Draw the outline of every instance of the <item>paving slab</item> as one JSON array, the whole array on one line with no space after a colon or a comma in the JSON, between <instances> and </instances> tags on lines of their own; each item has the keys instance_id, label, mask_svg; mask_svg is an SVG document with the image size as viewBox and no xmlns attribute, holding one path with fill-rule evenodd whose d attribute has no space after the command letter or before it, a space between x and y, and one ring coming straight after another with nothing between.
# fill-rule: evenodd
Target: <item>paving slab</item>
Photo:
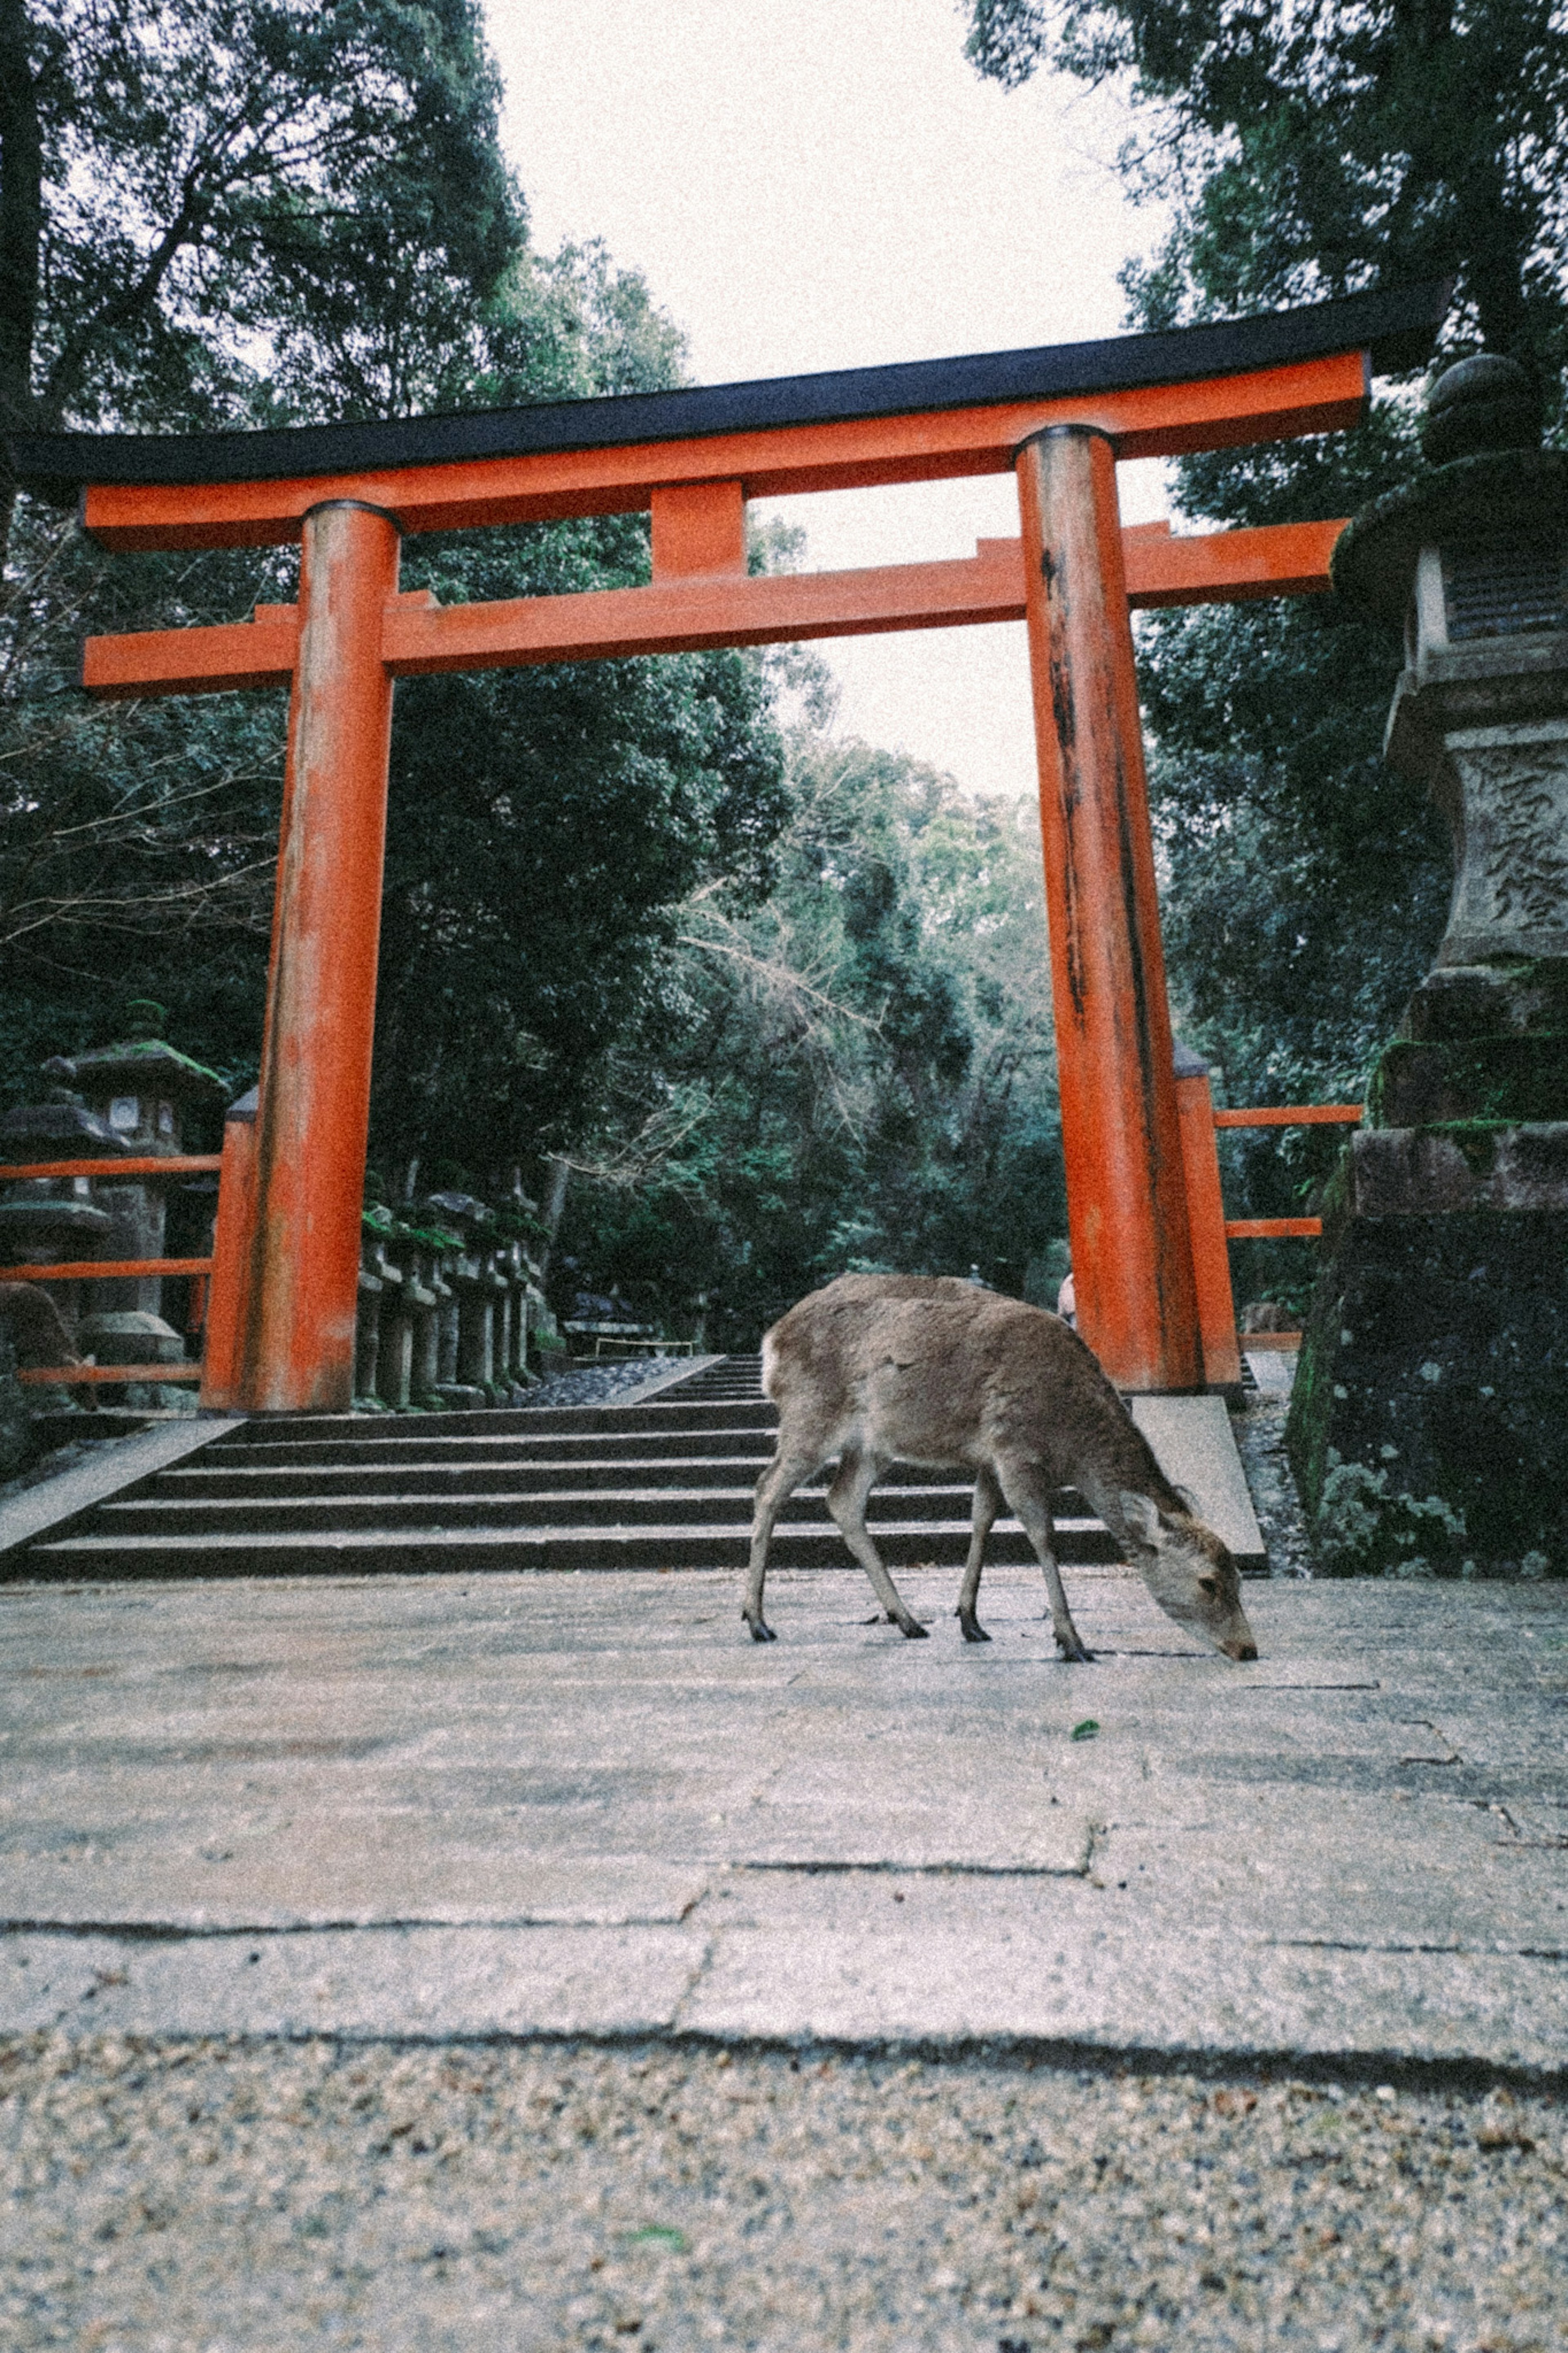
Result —
<instances>
[{"instance_id":1,"label":"paving slab","mask_svg":"<svg viewBox=\"0 0 1568 2353\"><path fill-rule=\"evenodd\" d=\"M1137 1578L1115 1570L1068 1572L1075 1617L1098 1657L1090 1668L1058 1661L1036 1573L993 1571L982 1597L990 1645L961 1642L952 1574L910 1570L902 1584L932 1639L915 1645L870 1619L858 1572L784 1572L770 1586L777 1645L746 1641L730 1575L337 1577L161 1585L12 1585L0 1597L0 2031L456 2036L567 2033L957 2045L974 2043L1568 2071L1568 1587L1266 1583L1247 1594L1262 1656L1236 1666L1163 1620Z\"/></svg>"}]
</instances>

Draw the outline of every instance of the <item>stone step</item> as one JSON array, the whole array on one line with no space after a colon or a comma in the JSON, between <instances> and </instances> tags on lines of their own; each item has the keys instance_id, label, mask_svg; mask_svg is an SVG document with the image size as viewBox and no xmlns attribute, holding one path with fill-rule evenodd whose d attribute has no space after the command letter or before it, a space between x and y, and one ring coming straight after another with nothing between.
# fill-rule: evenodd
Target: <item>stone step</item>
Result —
<instances>
[{"instance_id":1,"label":"stone step","mask_svg":"<svg viewBox=\"0 0 1568 2353\"><path fill-rule=\"evenodd\" d=\"M241 1424L27 1548L26 1574L66 1577L207 1577L411 1569L741 1569L746 1561L754 1482L771 1456L776 1413L757 1393L755 1359L737 1375L728 1365L673 1383L642 1405L489 1411L399 1419L341 1416L277 1417ZM968 1547L973 1482L911 1465L894 1465L869 1502L868 1523L889 1566L961 1567ZM781 1568L844 1567L849 1556L826 1508L825 1477L798 1491L774 1536L772 1557ZM1114 1561L1116 1544L1075 1493L1057 1498L1059 1556L1068 1566ZM986 1556L999 1565L1029 1564L1034 1555L1017 1522L1004 1518L993 1530ZM721 1375L743 1393L724 1400L710 1394Z\"/></svg>"},{"instance_id":2,"label":"stone step","mask_svg":"<svg viewBox=\"0 0 1568 2353\"><path fill-rule=\"evenodd\" d=\"M777 1408L761 1397L731 1401L680 1401L678 1390L641 1405L471 1409L434 1416L386 1417L342 1415L257 1416L224 1442L240 1451L255 1444L342 1440L353 1443L369 1431L407 1430L416 1422L422 1434L435 1428L445 1438L499 1438L591 1432L687 1429L771 1430L777 1428Z\"/></svg>"},{"instance_id":3,"label":"stone step","mask_svg":"<svg viewBox=\"0 0 1568 2353\"><path fill-rule=\"evenodd\" d=\"M673 1493L730 1491L751 1498L768 1455L642 1457L490 1463L427 1461L368 1465L350 1461L301 1469L286 1463L208 1469L202 1463L168 1473L156 1492L184 1501L348 1494L418 1496L590 1494L612 1491L660 1489ZM973 1483L911 1465L896 1464L879 1481L876 1496L890 1489L942 1488L960 1497L966 1511ZM1081 1514L1086 1508L1073 1491L1063 1491L1057 1508ZM823 1492L826 1481L807 1481L799 1493Z\"/></svg>"},{"instance_id":4,"label":"stone step","mask_svg":"<svg viewBox=\"0 0 1568 2353\"><path fill-rule=\"evenodd\" d=\"M163 1483L160 1491L184 1498L232 1498L343 1493L419 1495L581 1493L632 1488L700 1489L723 1487L751 1493L770 1457L765 1453L680 1456L638 1454L557 1458L552 1451L546 1457L516 1457L508 1451L496 1461L415 1460L365 1463L354 1459L300 1466L285 1461L206 1468L201 1465ZM889 1473L889 1483L909 1483L921 1475L911 1471L901 1480Z\"/></svg>"},{"instance_id":5,"label":"stone step","mask_svg":"<svg viewBox=\"0 0 1568 2353\"><path fill-rule=\"evenodd\" d=\"M503 1467L533 1462L693 1459L735 1457L761 1463L772 1457L772 1431L715 1430L570 1433L550 1436L510 1433L487 1437L450 1437L433 1420L400 1435L382 1435L384 1425L378 1422L372 1436L288 1443L276 1440L212 1448L201 1460L215 1469L297 1468L310 1472L337 1465L432 1463Z\"/></svg>"},{"instance_id":6,"label":"stone step","mask_svg":"<svg viewBox=\"0 0 1568 2353\"><path fill-rule=\"evenodd\" d=\"M489 1570L740 1570L747 1562L747 1532L742 1525L491 1529L378 1527L323 1532L319 1526L264 1535L248 1528L224 1535L108 1535L101 1520L86 1532L33 1546L27 1556L28 1576L93 1580L141 1577L180 1577L431 1571L474 1573ZM877 1545L890 1567L951 1567L956 1575L967 1550L967 1523L889 1524L878 1529ZM769 1559L773 1567L844 1569L848 1555L836 1529L789 1523L777 1529ZM1098 1523L1061 1530L1061 1557L1066 1567L1113 1559L1111 1541ZM987 1549L988 1565L1024 1565L1034 1559L1026 1538L997 1528Z\"/></svg>"},{"instance_id":7,"label":"stone step","mask_svg":"<svg viewBox=\"0 0 1568 2353\"><path fill-rule=\"evenodd\" d=\"M105 1535L226 1534L245 1528L259 1535L277 1530L366 1528L624 1528L641 1525L751 1526L752 1499L748 1489L658 1490L424 1496L402 1493L187 1499L157 1484L145 1495L105 1504L100 1525ZM867 1522L875 1538L884 1526L919 1523L968 1534L970 1497L963 1488L925 1486L890 1490L871 1498ZM798 1491L786 1508L795 1525L833 1527L824 1489ZM1016 1527L1016 1523L999 1520L997 1529Z\"/></svg>"}]
</instances>

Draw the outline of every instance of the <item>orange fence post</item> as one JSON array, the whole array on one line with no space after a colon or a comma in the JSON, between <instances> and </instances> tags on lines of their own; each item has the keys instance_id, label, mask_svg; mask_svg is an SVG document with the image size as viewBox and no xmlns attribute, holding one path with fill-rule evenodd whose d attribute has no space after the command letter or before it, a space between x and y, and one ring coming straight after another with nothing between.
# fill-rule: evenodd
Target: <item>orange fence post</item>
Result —
<instances>
[{"instance_id":1,"label":"orange fence post","mask_svg":"<svg viewBox=\"0 0 1568 2353\"><path fill-rule=\"evenodd\" d=\"M203 1411L229 1412L239 1409L254 1233L257 1091L253 1089L227 1110L225 1125L207 1306L200 1406Z\"/></svg>"},{"instance_id":2,"label":"orange fence post","mask_svg":"<svg viewBox=\"0 0 1568 2353\"><path fill-rule=\"evenodd\" d=\"M1039 764L1047 915L1071 1244L1079 1327L1113 1381L1130 1391L1194 1390L1204 1380L1183 1157L1111 442L1091 426L1053 427L1018 451L1026 608Z\"/></svg>"},{"instance_id":3,"label":"orange fence post","mask_svg":"<svg viewBox=\"0 0 1568 2353\"><path fill-rule=\"evenodd\" d=\"M1180 1123L1194 1271L1205 1379L1210 1387L1235 1387L1242 1377L1208 1066L1194 1052L1178 1042L1175 1048L1175 1088Z\"/></svg>"},{"instance_id":4,"label":"orange fence post","mask_svg":"<svg viewBox=\"0 0 1568 2353\"><path fill-rule=\"evenodd\" d=\"M344 501L313 508L303 521L300 638L289 720L289 754L257 1124L255 1224L237 1401L250 1411L348 1410L352 1401L363 1191L367 1140L393 687L381 656L384 614L396 586L400 533L390 515L366 505Z\"/></svg>"}]
</instances>

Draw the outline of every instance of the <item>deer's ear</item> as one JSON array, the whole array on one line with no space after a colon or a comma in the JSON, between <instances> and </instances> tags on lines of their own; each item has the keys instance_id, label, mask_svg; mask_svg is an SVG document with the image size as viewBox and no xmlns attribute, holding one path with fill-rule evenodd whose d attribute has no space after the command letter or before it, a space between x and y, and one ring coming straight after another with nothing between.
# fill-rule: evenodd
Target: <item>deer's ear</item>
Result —
<instances>
[{"instance_id":1,"label":"deer's ear","mask_svg":"<svg viewBox=\"0 0 1568 2353\"><path fill-rule=\"evenodd\" d=\"M1157 1508L1148 1496L1131 1491L1122 1491L1119 1499L1122 1515L1130 1530L1151 1547L1157 1548L1160 1541L1161 1525Z\"/></svg>"}]
</instances>

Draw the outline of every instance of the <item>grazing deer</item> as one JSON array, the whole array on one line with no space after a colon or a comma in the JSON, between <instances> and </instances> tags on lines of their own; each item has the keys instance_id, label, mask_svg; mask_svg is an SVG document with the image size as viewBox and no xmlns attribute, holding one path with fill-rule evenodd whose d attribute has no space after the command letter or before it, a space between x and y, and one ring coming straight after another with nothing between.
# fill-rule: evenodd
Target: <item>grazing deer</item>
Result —
<instances>
[{"instance_id":1,"label":"grazing deer","mask_svg":"<svg viewBox=\"0 0 1568 2353\"><path fill-rule=\"evenodd\" d=\"M781 1412L776 1454L758 1482L743 1615L755 1641L774 1640L762 1611L769 1542L781 1507L803 1480L832 1459L839 1465L826 1493L830 1512L891 1621L912 1640L927 1631L908 1611L866 1528L869 1492L894 1461L975 1473L973 1526L957 1611L965 1641L989 1640L975 1616L985 1539L1004 1504L1020 1519L1045 1572L1057 1644L1067 1660L1089 1661L1071 1618L1055 1556L1050 1497L1055 1489L1074 1486L1128 1549L1155 1600L1176 1622L1200 1631L1233 1660L1257 1659L1232 1555L1170 1482L1089 1347L1055 1315L954 1278L851 1274L799 1302L763 1337L763 1387Z\"/></svg>"}]
</instances>

